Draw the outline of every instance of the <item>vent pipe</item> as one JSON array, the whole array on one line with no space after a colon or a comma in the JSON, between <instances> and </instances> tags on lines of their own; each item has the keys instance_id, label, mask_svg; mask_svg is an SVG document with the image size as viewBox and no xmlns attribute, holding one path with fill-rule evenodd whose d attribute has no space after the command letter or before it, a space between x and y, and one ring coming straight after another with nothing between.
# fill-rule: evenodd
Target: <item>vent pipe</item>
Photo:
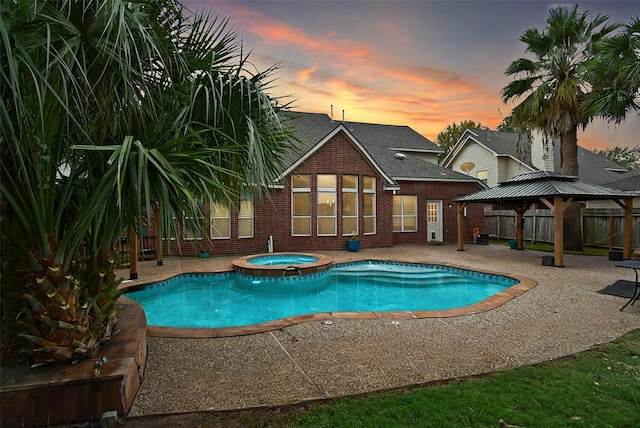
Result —
<instances>
[{"instance_id":1,"label":"vent pipe","mask_svg":"<svg viewBox=\"0 0 640 428\"><path fill-rule=\"evenodd\" d=\"M333 105L332 103L330 107L331 111L330 115L332 120L333 120Z\"/></svg>"}]
</instances>

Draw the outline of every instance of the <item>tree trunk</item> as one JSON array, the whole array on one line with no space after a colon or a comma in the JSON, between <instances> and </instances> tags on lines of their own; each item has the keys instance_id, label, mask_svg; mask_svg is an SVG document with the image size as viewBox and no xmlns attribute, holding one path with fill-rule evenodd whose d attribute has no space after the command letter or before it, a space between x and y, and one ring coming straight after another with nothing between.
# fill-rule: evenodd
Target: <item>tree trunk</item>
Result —
<instances>
[{"instance_id":1,"label":"tree trunk","mask_svg":"<svg viewBox=\"0 0 640 428\"><path fill-rule=\"evenodd\" d=\"M580 202L573 202L566 207L564 214L564 250L582 251L583 247L581 224L580 218L581 208ZM578 177L579 172L578 159L577 134L577 127L571 128L571 130L561 133L560 164L562 174L572 176Z\"/></svg>"}]
</instances>

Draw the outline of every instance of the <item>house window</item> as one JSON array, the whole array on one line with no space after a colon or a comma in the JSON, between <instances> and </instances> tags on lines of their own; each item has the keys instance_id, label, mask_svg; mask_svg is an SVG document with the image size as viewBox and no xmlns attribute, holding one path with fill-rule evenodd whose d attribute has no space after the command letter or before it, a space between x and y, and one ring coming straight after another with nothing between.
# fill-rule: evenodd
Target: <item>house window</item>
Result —
<instances>
[{"instance_id":1,"label":"house window","mask_svg":"<svg viewBox=\"0 0 640 428\"><path fill-rule=\"evenodd\" d=\"M238 216L238 238L250 238L254 236L253 223L253 201L250 196L240 201L240 204Z\"/></svg>"},{"instance_id":2,"label":"house window","mask_svg":"<svg viewBox=\"0 0 640 428\"><path fill-rule=\"evenodd\" d=\"M295 236L309 236L311 233L311 202L310 175L298 175L292 177L292 234Z\"/></svg>"},{"instance_id":3,"label":"house window","mask_svg":"<svg viewBox=\"0 0 640 428\"><path fill-rule=\"evenodd\" d=\"M417 231L417 195L397 195L393 197L393 232L413 232Z\"/></svg>"},{"instance_id":4,"label":"house window","mask_svg":"<svg viewBox=\"0 0 640 428\"><path fill-rule=\"evenodd\" d=\"M320 236L331 236L336 235L337 220L336 209L336 175L318 174L317 179L317 234Z\"/></svg>"},{"instance_id":5,"label":"house window","mask_svg":"<svg viewBox=\"0 0 640 428\"><path fill-rule=\"evenodd\" d=\"M230 239L230 211L228 207L220 203L212 203L211 208L211 239Z\"/></svg>"},{"instance_id":6,"label":"house window","mask_svg":"<svg viewBox=\"0 0 640 428\"><path fill-rule=\"evenodd\" d=\"M476 172L476 178L480 180L487 180L488 178L488 170L480 170Z\"/></svg>"},{"instance_id":7,"label":"house window","mask_svg":"<svg viewBox=\"0 0 640 428\"><path fill-rule=\"evenodd\" d=\"M363 234L376 234L376 177L363 177L363 219L364 227Z\"/></svg>"},{"instance_id":8,"label":"house window","mask_svg":"<svg viewBox=\"0 0 640 428\"><path fill-rule=\"evenodd\" d=\"M183 223L183 240L193 240L197 239L201 240L203 238L202 233L205 224L204 217L186 217L185 215ZM202 205L200 205L200 211L202 214Z\"/></svg>"},{"instance_id":9,"label":"house window","mask_svg":"<svg viewBox=\"0 0 640 428\"><path fill-rule=\"evenodd\" d=\"M344 175L342 178L342 213L343 235L359 234L358 225L358 176L350 175Z\"/></svg>"}]
</instances>

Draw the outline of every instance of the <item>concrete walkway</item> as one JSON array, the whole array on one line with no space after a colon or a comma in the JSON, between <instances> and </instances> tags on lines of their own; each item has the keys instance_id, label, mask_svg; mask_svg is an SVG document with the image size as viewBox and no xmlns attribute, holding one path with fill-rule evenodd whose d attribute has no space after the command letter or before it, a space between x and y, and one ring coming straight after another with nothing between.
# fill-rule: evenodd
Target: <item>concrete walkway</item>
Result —
<instances>
[{"instance_id":1,"label":"concrete walkway","mask_svg":"<svg viewBox=\"0 0 640 428\"><path fill-rule=\"evenodd\" d=\"M565 255L565 268L542 266L541 257L548 254L529 250L519 251L496 245L469 245L461 252L453 245L403 245L390 248L363 250L357 253L342 251L323 252L338 262L359 259L384 259L431 263L442 263L528 277L539 282L535 288L495 309L477 314L447 318L390 320L386 319L366 320L334 319L329 326L322 321L314 321L254 335L204 339L148 338L148 358L144 379L130 412L132 424L137 416L274 406L356 394L508 369L554 359L589 349L640 327L640 303L618 311L627 299L596 293L619 279L633 280L633 270L614 267L615 262L599 257ZM229 267L231 257L197 260L165 260L164 266L158 268L153 261L142 263L139 282L181 271L212 270Z\"/></svg>"}]
</instances>

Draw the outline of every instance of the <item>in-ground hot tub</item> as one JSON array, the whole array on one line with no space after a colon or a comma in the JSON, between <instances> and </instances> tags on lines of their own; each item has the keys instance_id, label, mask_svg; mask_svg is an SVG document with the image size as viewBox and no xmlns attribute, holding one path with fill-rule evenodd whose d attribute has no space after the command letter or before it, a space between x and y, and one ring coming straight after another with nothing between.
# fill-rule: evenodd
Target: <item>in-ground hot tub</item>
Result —
<instances>
[{"instance_id":1,"label":"in-ground hot tub","mask_svg":"<svg viewBox=\"0 0 640 428\"><path fill-rule=\"evenodd\" d=\"M325 255L313 253L264 253L266 254L251 255L235 259L232 263L236 271L244 274L256 276L283 276L309 274L321 272L326 270L332 265L333 259Z\"/></svg>"}]
</instances>

